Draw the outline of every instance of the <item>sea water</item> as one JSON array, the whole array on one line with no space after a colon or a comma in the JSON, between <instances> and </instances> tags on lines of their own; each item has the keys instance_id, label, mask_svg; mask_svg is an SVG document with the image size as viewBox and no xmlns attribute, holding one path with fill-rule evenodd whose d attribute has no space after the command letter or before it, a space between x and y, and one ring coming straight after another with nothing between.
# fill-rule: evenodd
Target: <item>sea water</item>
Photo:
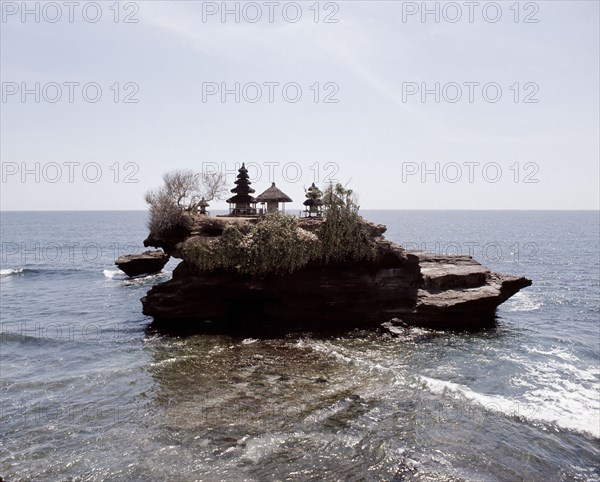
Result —
<instances>
[{"instance_id":1,"label":"sea water","mask_svg":"<svg viewBox=\"0 0 600 482\"><path fill-rule=\"evenodd\" d=\"M266 339L199 335L175 336L153 330L139 300L154 284L169 279L178 260L171 260L160 274L129 279L113 265L118 255L144 251L146 212L5 212L1 213L0 332L0 476L9 481L22 480L384 480L435 481L600 480L599 212L363 211L365 218L388 225L387 239L441 255L468 253L493 270L530 277L534 283L498 308L496 327L474 332L435 331L412 327L394 338L377 331L349 331L329 337L307 332Z\"/></svg>"}]
</instances>

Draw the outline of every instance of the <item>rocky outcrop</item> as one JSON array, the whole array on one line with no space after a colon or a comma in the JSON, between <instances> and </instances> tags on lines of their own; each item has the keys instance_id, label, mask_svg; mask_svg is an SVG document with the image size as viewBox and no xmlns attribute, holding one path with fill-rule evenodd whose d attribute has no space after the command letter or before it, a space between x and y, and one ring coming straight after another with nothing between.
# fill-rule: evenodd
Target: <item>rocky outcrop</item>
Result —
<instances>
[{"instance_id":1,"label":"rocky outcrop","mask_svg":"<svg viewBox=\"0 0 600 482\"><path fill-rule=\"evenodd\" d=\"M426 253L407 252L401 246L384 239L385 226L364 222L377 252L374 260L327 264L311 263L288 275L257 278L230 270L201 272L188 260L182 261L174 271L172 280L154 286L142 300L144 314L154 317L156 326L193 322L196 328L219 331L237 329L286 331L308 329L325 330L331 328L377 326L392 319L405 323L447 328L476 327L494 321L496 307L523 288L530 285L531 281L523 277L504 275L492 272L468 256L432 256ZM219 236L227 223L239 223L243 220L207 218L191 229L183 242L196 236L207 238ZM323 220L301 220L301 228L316 232ZM171 239L165 250L172 249L172 254L182 256L176 244ZM155 242L156 236L151 236L146 242Z\"/></svg>"},{"instance_id":2,"label":"rocky outcrop","mask_svg":"<svg viewBox=\"0 0 600 482\"><path fill-rule=\"evenodd\" d=\"M419 259L423 282L418 291L414 311L399 318L412 323L443 326L448 325L454 326L475 325L494 319L495 311L498 306L523 288L531 285L531 280L523 277L507 275L492 272L468 256L437 257L422 253L416 253Z\"/></svg>"},{"instance_id":3,"label":"rocky outcrop","mask_svg":"<svg viewBox=\"0 0 600 482\"><path fill-rule=\"evenodd\" d=\"M122 256L117 259L115 263L121 270L131 277L147 274L152 274L161 271L171 257L161 250L155 250L153 251L147 251L141 254L131 254Z\"/></svg>"}]
</instances>

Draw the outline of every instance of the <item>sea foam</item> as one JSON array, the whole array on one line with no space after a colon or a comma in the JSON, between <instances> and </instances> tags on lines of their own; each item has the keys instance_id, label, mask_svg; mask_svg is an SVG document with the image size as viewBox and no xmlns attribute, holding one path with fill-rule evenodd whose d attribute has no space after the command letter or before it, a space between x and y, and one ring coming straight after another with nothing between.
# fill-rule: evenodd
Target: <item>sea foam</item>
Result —
<instances>
[{"instance_id":1,"label":"sea foam","mask_svg":"<svg viewBox=\"0 0 600 482\"><path fill-rule=\"evenodd\" d=\"M22 268L20 269L0 269L0 276L2 277L9 276L13 275L20 274L24 273L25 270Z\"/></svg>"},{"instance_id":2,"label":"sea foam","mask_svg":"<svg viewBox=\"0 0 600 482\"><path fill-rule=\"evenodd\" d=\"M424 383L431 392L438 395L449 394L455 397L468 400L488 410L507 416L515 416L534 423L552 424L560 428L574 431L600 438L600 401L596 390L584 388L573 383L568 386L556 385L552 387L540 387L527 392L521 400L490 394L483 394L475 391L464 385L423 376L417 377Z\"/></svg>"}]
</instances>

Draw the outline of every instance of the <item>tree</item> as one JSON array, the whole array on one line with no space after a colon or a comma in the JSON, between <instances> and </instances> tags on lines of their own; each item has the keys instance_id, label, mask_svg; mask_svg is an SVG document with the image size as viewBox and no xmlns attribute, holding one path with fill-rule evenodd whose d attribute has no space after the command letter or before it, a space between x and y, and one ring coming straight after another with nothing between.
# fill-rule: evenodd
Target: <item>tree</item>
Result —
<instances>
[{"instance_id":1,"label":"tree","mask_svg":"<svg viewBox=\"0 0 600 482\"><path fill-rule=\"evenodd\" d=\"M222 199L227 191L226 186L226 179L223 173L207 173L190 170L174 170L163 175L164 185L146 193L145 198L150 207L150 217L149 226L152 232L160 232L178 225L186 225L189 221L189 216L197 211L202 198L208 201L216 199Z\"/></svg>"},{"instance_id":2,"label":"tree","mask_svg":"<svg viewBox=\"0 0 600 482\"><path fill-rule=\"evenodd\" d=\"M189 212L195 212L202 198L209 202L215 199L220 199L227 193L225 176L221 173L210 173L196 172L192 170L176 170L163 174L164 188L168 197L180 208Z\"/></svg>"},{"instance_id":3,"label":"tree","mask_svg":"<svg viewBox=\"0 0 600 482\"><path fill-rule=\"evenodd\" d=\"M324 189L323 201L326 208L325 221L321 227L319 235L321 242L321 257L324 262L336 261L373 259L375 255L374 247L364 223L358 213L359 209L358 198L354 191L339 183L335 184L331 183Z\"/></svg>"},{"instance_id":4,"label":"tree","mask_svg":"<svg viewBox=\"0 0 600 482\"><path fill-rule=\"evenodd\" d=\"M358 212L359 208L358 202L358 198L354 191L339 183L335 184L331 183L323 190L323 203L328 209L332 207L341 207L353 212Z\"/></svg>"}]
</instances>

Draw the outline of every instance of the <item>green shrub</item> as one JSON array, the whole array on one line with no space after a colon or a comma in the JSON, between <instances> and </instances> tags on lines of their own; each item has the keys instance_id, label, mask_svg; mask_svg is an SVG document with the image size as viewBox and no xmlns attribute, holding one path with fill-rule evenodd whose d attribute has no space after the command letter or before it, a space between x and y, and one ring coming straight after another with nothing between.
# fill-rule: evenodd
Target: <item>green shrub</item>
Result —
<instances>
[{"instance_id":1,"label":"green shrub","mask_svg":"<svg viewBox=\"0 0 600 482\"><path fill-rule=\"evenodd\" d=\"M276 213L269 215L253 226L245 236L236 225L227 226L219 238L211 239L195 238L182 244L183 255L201 271L211 271L217 269L234 269L240 273L255 276L290 273L303 266L318 253L318 240L316 236L298 227L297 218Z\"/></svg>"},{"instance_id":2,"label":"green shrub","mask_svg":"<svg viewBox=\"0 0 600 482\"><path fill-rule=\"evenodd\" d=\"M211 271L224 268L220 262L219 257L217 254L218 248L218 243L200 238L195 238L180 244L181 250L185 259L191 261L200 271Z\"/></svg>"},{"instance_id":3,"label":"green shrub","mask_svg":"<svg viewBox=\"0 0 600 482\"><path fill-rule=\"evenodd\" d=\"M369 234L364 225L361 218L355 210L343 205L341 206L334 205L328 208L325 221L321 227L318 235L321 242L321 247L320 257L321 261L325 263L352 260L356 261L368 259L373 259L375 256L375 250L370 238Z\"/></svg>"},{"instance_id":4,"label":"green shrub","mask_svg":"<svg viewBox=\"0 0 600 482\"><path fill-rule=\"evenodd\" d=\"M318 240L316 236L298 227L298 220L294 217L277 213L267 214L265 219L253 226L249 234L245 236L240 244L241 251L239 272L259 276L270 273L279 274L291 273L307 264L318 252Z\"/></svg>"},{"instance_id":5,"label":"green shrub","mask_svg":"<svg viewBox=\"0 0 600 482\"><path fill-rule=\"evenodd\" d=\"M234 269L239 273L260 277L270 274L281 275L291 273L303 267L311 261L323 263L368 259L374 256L374 248L362 220L355 210L340 206L331 206L326 217L316 235L299 227L297 218L279 213L268 214L265 218L253 225L245 235L237 225L228 225L221 236L212 238L193 238L183 243L181 247L184 257L202 271Z\"/></svg>"},{"instance_id":6,"label":"green shrub","mask_svg":"<svg viewBox=\"0 0 600 482\"><path fill-rule=\"evenodd\" d=\"M185 259L190 261L201 271L211 271L219 269L239 269L239 260L241 253L240 245L243 239L243 235L237 226L231 225L226 227L220 237L206 239L197 237L185 242L180 245Z\"/></svg>"}]
</instances>

